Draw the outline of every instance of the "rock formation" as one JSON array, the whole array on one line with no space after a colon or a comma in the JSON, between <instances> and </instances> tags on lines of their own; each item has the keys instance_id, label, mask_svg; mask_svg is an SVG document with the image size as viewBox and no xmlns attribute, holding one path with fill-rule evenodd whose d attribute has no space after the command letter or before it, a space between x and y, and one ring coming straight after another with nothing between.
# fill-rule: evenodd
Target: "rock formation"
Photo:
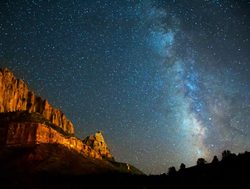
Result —
<instances>
[{"instance_id":1,"label":"rock formation","mask_svg":"<svg viewBox=\"0 0 250 189\"><path fill-rule=\"evenodd\" d=\"M36 96L34 92L28 90L28 86L21 80L15 78L12 72L5 68L0 70L0 112L5 112L24 111L26 110L30 112L37 112L43 115L46 119L50 120L53 124L61 128L66 132L70 134L74 134L74 128L72 122L67 119L63 112L58 109L54 108L49 104L47 100L45 100L38 96Z\"/></svg>"},{"instance_id":2,"label":"rock formation","mask_svg":"<svg viewBox=\"0 0 250 189\"><path fill-rule=\"evenodd\" d=\"M6 146L12 146L12 147L32 145L45 143L54 144L60 144L68 148L78 152L87 157L89 157L97 159L102 159L102 158L101 154L94 150L89 146L88 146L82 142L82 141L77 138L72 136L70 137L66 137L52 128L47 126L47 125L39 123L8 123L4 128L3 124L1 127L0 144L4 144Z\"/></svg>"},{"instance_id":3,"label":"rock formation","mask_svg":"<svg viewBox=\"0 0 250 189\"><path fill-rule=\"evenodd\" d=\"M101 133L99 132L86 138L84 141L74 137L74 129L73 125L60 110L53 107L45 100L40 97L36 96L34 92L29 91L28 86L21 80L15 78L12 72L5 68L0 70L0 145L5 146L24 146L45 143L45 144L52 143L60 144L70 149L72 149L86 156L97 159L103 159L114 160L107 146Z\"/></svg>"},{"instance_id":4,"label":"rock formation","mask_svg":"<svg viewBox=\"0 0 250 189\"><path fill-rule=\"evenodd\" d=\"M99 130L98 132L94 134L96 135L91 135L87 137L83 140L83 144L84 143L89 146L94 150L100 153L103 158L107 158L113 160L113 158L108 147L107 146L106 141L105 143L104 138L101 132Z\"/></svg>"}]
</instances>

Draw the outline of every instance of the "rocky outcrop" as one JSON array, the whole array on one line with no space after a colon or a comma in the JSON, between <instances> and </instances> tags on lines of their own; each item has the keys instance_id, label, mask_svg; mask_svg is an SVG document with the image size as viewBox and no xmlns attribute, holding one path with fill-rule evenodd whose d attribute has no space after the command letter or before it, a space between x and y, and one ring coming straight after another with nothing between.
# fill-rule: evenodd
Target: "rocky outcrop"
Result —
<instances>
[{"instance_id":1,"label":"rocky outcrop","mask_svg":"<svg viewBox=\"0 0 250 189\"><path fill-rule=\"evenodd\" d=\"M40 97L35 95L35 93L29 90L27 85L21 80L15 78L12 72L5 68L0 70L0 145L5 146L24 146L44 143L45 144L52 144L54 143L59 144L76 151L84 155L92 158L113 160L114 159L107 146L101 133L99 132L86 138L82 141L74 136L74 129L73 125L60 110L53 107L45 100Z\"/></svg>"},{"instance_id":2,"label":"rocky outcrop","mask_svg":"<svg viewBox=\"0 0 250 189\"><path fill-rule=\"evenodd\" d=\"M111 153L110 152L109 148L108 148L103 136L101 132L99 131L93 135L91 135L87 137L83 140L83 144L84 143L89 146L94 150L98 152L102 157L110 160L114 160L114 159Z\"/></svg>"},{"instance_id":3,"label":"rocky outcrop","mask_svg":"<svg viewBox=\"0 0 250 189\"><path fill-rule=\"evenodd\" d=\"M35 95L35 93L29 90L27 85L21 80L15 78L12 72L5 68L0 70L0 112L7 112L22 111L26 110L30 112L38 112L55 125L63 129L66 133L73 134L74 132L74 128L72 122L68 120L62 111L58 109L54 108L49 104L47 100L43 99L40 97Z\"/></svg>"},{"instance_id":4,"label":"rocky outcrop","mask_svg":"<svg viewBox=\"0 0 250 189\"><path fill-rule=\"evenodd\" d=\"M70 149L78 152L87 157L98 159L102 159L101 154L96 151L89 146L85 144L77 138L72 136L70 137L66 137L62 134L50 127L44 124L40 123L34 123L26 122L22 123L14 122L5 123L1 124L0 131L0 144L4 146L27 146L31 145L47 143L52 144L60 144Z\"/></svg>"}]
</instances>

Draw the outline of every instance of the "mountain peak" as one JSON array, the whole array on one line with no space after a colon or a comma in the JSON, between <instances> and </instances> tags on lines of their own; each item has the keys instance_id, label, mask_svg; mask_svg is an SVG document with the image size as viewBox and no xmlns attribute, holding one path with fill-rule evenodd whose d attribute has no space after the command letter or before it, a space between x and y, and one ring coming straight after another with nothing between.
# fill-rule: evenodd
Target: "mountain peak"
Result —
<instances>
[{"instance_id":1,"label":"mountain peak","mask_svg":"<svg viewBox=\"0 0 250 189\"><path fill-rule=\"evenodd\" d=\"M98 151L101 155L102 157L110 160L114 160L114 158L110 152L109 148L108 148L103 136L101 132L102 131L98 131L93 135L91 135L87 137L83 140L83 143L89 146L96 151Z\"/></svg>"}]
</instances>

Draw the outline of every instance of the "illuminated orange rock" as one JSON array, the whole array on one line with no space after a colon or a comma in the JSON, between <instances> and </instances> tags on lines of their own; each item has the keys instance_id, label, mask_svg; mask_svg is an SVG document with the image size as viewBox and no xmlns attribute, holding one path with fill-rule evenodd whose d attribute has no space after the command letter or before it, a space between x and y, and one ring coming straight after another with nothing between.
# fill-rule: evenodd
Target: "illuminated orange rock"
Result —
<instances>
[{"instance_id":1,"label":"illuminated orange rock","mask_svg":"<svg viewBox=\"0 0 250 189\"><path fill-rule=\"evenodd\" d=\"M69 137L67 137L52 128L47 126L47 125L39 123L32 123L26 122L28 123L9 123L2 125L1 124L0 135L1 138L0 143L1 145L10 146L23 146L39 144L44 143L52 143L60 144L72 150L74 150L84 155L85 156L97 159L102 159L102 155L93 149L89 146L85 144L79 139L73 136Z\"/></svg>"},{"instance_id":2,"label":"illuminated orange rock","mask_svg":"<svg viewBox=\"0 0 250 189\"><path fill-rule=\"evenodd\" d=\"M84 143L89 146L94 150L98 152L99 152L99 155L100 153L102 157L108 159L112 160L114 159L111 153L110 152L109 148L108 148L103 136L101 132L99 131L93 135L91 135L87 137L83 140Z\"/></svg>"},{"instance_id":3,"label":"illuminated orange rock","mask_svg":"<svg viewBox=\"0 0 250 189\"><path fill-rule=\"evenodd\" d=\"M70 134L74 134L74 128L72 122L68 120L62 111L58 109L54 108L49 104L47 100L45 100L40 97L35 95L35 93L29 90L27 85L21 80L15 78L12 72L5 68L0 70L0 112L7 112L22 111L27 110L30 112L37 112L43 115L47 119L57 126L61 128L66 132Z\"/></svg>"},{"instance_id":4,"label":"illuminated orange rock","mask_svg":"<svg viewBox=\"0 0 250 189\"><path fill-rule=\"evenodd\" d=\"M113 160L114 159L107 146L101 133L99 132L86 138L82 141L74 136L74 127L71 121L68 120L62 111L51 106L48 101L36 96L34 92L28 90L28 86L21 80L15 78L12 72L5 68L0 70L0 145L13 146L21 146L38 144L43 143L55 143L63 145L84 155L92 158Z\"/></svg>"}]
</instances>

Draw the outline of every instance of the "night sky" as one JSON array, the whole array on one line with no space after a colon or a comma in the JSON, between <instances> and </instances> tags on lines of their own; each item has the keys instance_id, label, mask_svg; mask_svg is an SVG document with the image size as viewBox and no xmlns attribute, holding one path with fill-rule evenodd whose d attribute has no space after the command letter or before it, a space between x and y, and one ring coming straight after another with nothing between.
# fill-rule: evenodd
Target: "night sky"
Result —
<instances>
[{"instance_id":1,"label":"night sky","mask_svg":"<svg viewBox=\"0 0 250 189\"><path fill-rule=\"evenodd\" d=\"M98 130L102 131L111 151L118 161L131 163L146 173L155 174L166 172L171 165L178 169L182 162L189 166L196 164L197 158L203 157L209 162L214 155L220 156L223 150L228 149L236 153L250 150L250 25L250 1L228 0L169 0L161 1L139 0L108 1L80 0L58 1L54 0L12 1L2 0L0 4L0 66L10 68L17 77L25 80L31 89L46 99L56 107L60 108L74 124L77 137L82 138Z\"/></svg>"}]
</instances>

